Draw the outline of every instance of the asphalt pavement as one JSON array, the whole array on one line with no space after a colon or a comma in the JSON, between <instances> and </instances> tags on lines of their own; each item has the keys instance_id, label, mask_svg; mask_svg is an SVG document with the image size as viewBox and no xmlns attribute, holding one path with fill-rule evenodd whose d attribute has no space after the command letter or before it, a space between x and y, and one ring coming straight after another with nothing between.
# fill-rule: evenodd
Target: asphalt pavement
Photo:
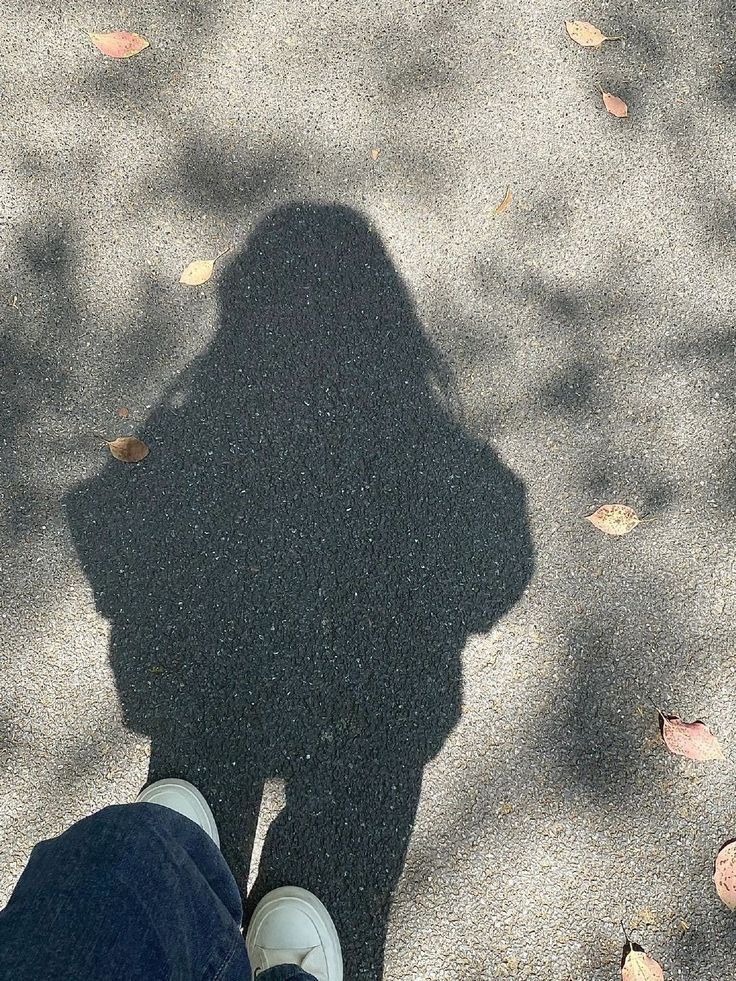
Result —
<instances>
[{"instance_id":1,"label":"asphalt pavement","mask_svg":"<svg viewBox=\"0 0 736 981\"><path fill-rule=\"evenodd\" d=\"M146 780L174 774L196 782L212 802L228 860L249 902L286 881L314 888L336 916L350 979L601 981L619 976L622 922L673 978L714 981L736 977L734 917L714 895L712 857L736 831L734 795L736 604L734 358L736 176L732 143L736 80L730 4L600 3L589 9L523 3L189 0L87 5L34 0L3 15L0 87L0 903L8 897L33 845L101 806L133 799ZM672 757L660 742L655 708L710 723L727 752L722 765ZM144 34L151 46L129 61L106 60L84 33L122 28ZM628 503L644 520L627 537L609 539L583 519L607 502ZM588 19L618 40L593 51L574 46L563 29L568 18ZM146 441L151 454L135 466L113 460L104 442L128 433ZM177 281L186 264L223 252L210 282L191 288ZM606 113L600 88L628 102L627 120ZM509 188L511 207L494 213Z\"/></svg>"}]
</instances>

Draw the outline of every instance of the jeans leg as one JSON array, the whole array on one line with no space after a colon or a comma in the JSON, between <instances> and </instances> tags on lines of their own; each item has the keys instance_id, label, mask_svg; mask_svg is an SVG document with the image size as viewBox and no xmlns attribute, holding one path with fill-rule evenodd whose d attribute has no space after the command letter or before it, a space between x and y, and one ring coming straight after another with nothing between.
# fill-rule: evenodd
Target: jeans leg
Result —
<instances>
[{"instance_id":1,"label":"jeans leg","mask_svg":"<svg viewBox=\"0 0 736 981\"><path fill-rule=\"evenodd\" d=\"M295 965L278 965L260 973L257 976L256 981L317 981L312 975L306 973L299 967Z\"/></svg>"},{"instance_id":2,"label":"jeans leg","mask_svg":"<svg viewBox=\"0 0 736 981\"><path fill-rule=\"evenodd\" d=\"M240 929L242 908L237 886L218 848L196 824L160 804L135 804L109 807L81 821L59 837L36 845L5 909L0 914L0 981L153 981L250 981L252 975Z\"/></svg>"}]
</instances>

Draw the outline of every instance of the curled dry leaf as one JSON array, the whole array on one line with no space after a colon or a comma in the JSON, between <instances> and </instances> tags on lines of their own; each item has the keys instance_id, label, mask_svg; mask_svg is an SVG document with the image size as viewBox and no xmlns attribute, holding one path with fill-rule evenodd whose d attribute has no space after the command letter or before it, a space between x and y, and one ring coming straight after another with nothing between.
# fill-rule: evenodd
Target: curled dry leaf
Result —
<instances>
[{"instance_id":1,"label":"curled dry leaf","mask_svg":"<svg viewBox=\"0 0 736 981\"><path fill-rule=\"evenodd\" d=\"M194 260L183 270L180 276L180 283L190 286L196 286L204 284L212 277L215 264L220 257L228 252L228 248L219 253L213 260Z\"/></svg>"},{"instance_id":2,"label":"curled dry leaf","mask_svg":"<svg viewBox=\"0 0 736 981\"><path fill-rule=\"evenodd\" d=\"M141 461L149 454L150 450L146 443L136 437L129 436L126 436L115 439L107 444L113 457L118 460L125 463L136 463Z\"/></svg>"},{"instance_id":3,"label":"curled dry leaf","mask_svg":"<svg viewBox=\"0 0 736 981\"><path fill-rule=\"evenodd\" d=\"M646 953L639 945L627 941L624 947L621 971L622 981L664 981L664 973L660 964Z\"/></svg>"},{"instance_id":4,"label":"curled dry leaf","mask_svg":"<svg viewBox=\"0 0 736 981\"><path fill-rule=\"evenodd\" d=\"M670 716L660 713L662 732L662 737L669 750L674 754L698 761L722 760L725 758L718 740L707 725L698 720L693 722L687 723L676 716Z\"/></svg>"},{"instance_id":5,"label":"curled dry leaf","mask_svg":"<svg viewBox=\"0 0 736 981\"><path fill-rule=\"evenodd\" d=\"M630 532L641 521L633 509L623 504L607 504L601 506L592 514L586 517L588 521L601 531L610 536L621 536Z\"/></svg>"},{"instance_id":6,"label":"curled dry leaf","mask_svg":"<svg viewBox=\"0 0 736 981\"><path fill-rule=\"evenodd\" d=\"M149 42L143 37L137 34L125 31L112 32L97 34L93 33L89 34L90 40L106 56L117 59L124 59L136 55L149 46Z\"/></svg>"},{"instance_id":7,"label":"curled dry leaf","mask_svg":"<svg viewBox=\"0 0 736 981\"><path fill-rule=\"evenodd\" d=\"M616 96L602 90L602 98L605 107L610 114L617 118L628 118L628 106L623 100Z\"/></svg>"},{"instance_id":8,"label":"curled dry leaf","mask_svg":"<svg viewBox=\"0 0 736 981\"><path fill-rule=\"evenodd\" d=\"M713 877L717 893L722 902L731 910L736 910L736 840L732 840L723 845L715 858Z\"/></svg>"},{"instance_id":9,"label":"curled dry leaf","mask_svg":"<svg viewBox=\"0 0 736 981\"><path fill-rule=\"evenodd\" d=\"M494 214L497 215L501 214L508 210L513 200L513 195L509 186L506 192L504 198L494 210Z\"/></svg>"},{"instance_id":10,"label":"curled dry leaf","mask_svg":"<svg viewBox=\"0 0 736 981\"><path fill-rule=\"evenodd\" d=\"M621 40L621 36L605 36L597 27L586 21L566 21L565 25L567 32L571 39L581 46L592 47L600 47L604 41Z\"/></svg>"}]
</instances>

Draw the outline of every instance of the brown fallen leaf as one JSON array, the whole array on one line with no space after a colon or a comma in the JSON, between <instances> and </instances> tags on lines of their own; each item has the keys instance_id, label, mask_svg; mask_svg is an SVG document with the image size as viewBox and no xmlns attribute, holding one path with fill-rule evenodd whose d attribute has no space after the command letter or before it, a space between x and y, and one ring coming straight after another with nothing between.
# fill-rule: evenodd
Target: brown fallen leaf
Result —
<instances>
[{"instance_id":1,"label":"brown fallen leaf","mask_svg":"<svg viewBox=\"0 0 736 981\"><path fill-rule=\"evenodd\" d=\"M381 151L379 148L373 148L371 151L371 156L374 162L377 161L380 155Z\"/></svg>"},{"instance_id":2,"label":"brown fallen leaf","mask_svg":"<svg viewBox=\"0 0 736 981\"><path fill-rule=\"evenodd\" d=\"M623 504L607 504L601 506L592 514L586 517L588 521L601 531L610 536L621 536L630 532L641 521L633 509Z\"/></svg>"},{"instance_id":3,"label":"brown fallen leaf","mask_svg":"<svg viewBox=\"0 0 736 981\"><path fill-rule=\"evenodd\" d=\"M688 723L676 716L670 716L663 713L658 709L660 717L662 737L667 747L673 754L682 756L692 760L700 761L721 760L725 759L719 742L708 726L699 720Z\"/></svg>"},{"instance_id":4,"label":"brown fallen leaf","mask_svg":"<svg viewBox=\"0 0 736 981\"><path fill-rule=\"evenodd\" d=\"M120 418L128 418L130 414L128 407L119 407L116 411L116 415Z\"/></svg>"},{"instance_id":5,"label":"brown fallen leaf","mask_svg":"<svg viewBox=\"0 0 736 981\"><path fill-rule=\"evenodd\" d=\"M513 195L510 187L508 187L504 197L494 210L494 215L499 215L507 211L511 204L513 199Z\"/></svg>"},{"instance_id":6,"label":"brown fallen leaf","mask_svg":"<svg viewBox=\"0 0 736 981\"><path fill-rule=\"evenodd\" d=\"M590 47L600 47L604 41L622 40L622 36L605 36L597 27L586 21L566 21L565 25L567 32L571 39L581 46Z\"/></svg>"},{"instance_id":7,"label":"brown fallen leaf","mask_svg":"<svg viewBox=\"0 0 736 981\"><path fill-rule=\"evenodd\" d=\"M113 458L125 463L137 463L144 459L149 453L150 449L146 443L136 437L128 436L124 436L107 443Z\"/></svg>"},{"instance_id":8,"label":"brown fallen leaf","mask_svg":"<svg viewBox=\"0 0 736 981\"><path fill-rule=\"evenodd\" d=\"M610 114L617 118L628 118L628 106L623 100L616 96L601 90L603 102L605 107Z\"/></svg>"},{"instance_id":9,"label":"brown fallen leaf","mask_svg":"<svg viewBox=\"0 0 736 981\"><path fill-rule=\"evenodd\" d=\"M624 946L621 969L622 981L664 981L664 973L660 964L652 958L637 944L627 940Z\"/></svg>"},{"instance_id":10,"label":"brown fallen leaf","mask_svg":"<svg viewBox=\"0 0 736 981\"><path fill-rule=\"evenodd\" d=\"M731 910L736 910L736 840L731 840L722 846L715 859L713 877L717 894L723 903Z\"/></svg>"},{"instance_id":11,"label":"brown fallen leaf","mask_svg":"<svg viewBox=\"0 0 736 981\"><path fill-rule=\"evenodd\" d=\"M218 259L228 252L230 248L229 246L211 260L194 260L182 271L179 282L185 285L192 286L202 285L212 277L214 270L214 266Z\"/></svg>"},{"instance_id":12,"label":"brown fallen leaf","mask_svg":"<svg viewBox=\"0 0 736 981\"><path fill-rule=\"evenodd\" d=\"M116 31L102 34L89 33L90 41L106 56L117 59L124 59L134 56L150 46L148 40L138 34L126 31Z\"/></svg>"}]
</instances>

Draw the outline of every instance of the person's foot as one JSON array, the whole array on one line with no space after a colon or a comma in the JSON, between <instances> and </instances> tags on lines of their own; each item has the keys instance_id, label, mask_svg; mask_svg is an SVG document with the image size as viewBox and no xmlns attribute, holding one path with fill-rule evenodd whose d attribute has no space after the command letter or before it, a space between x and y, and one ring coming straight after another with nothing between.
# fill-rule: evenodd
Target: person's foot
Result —
<instances>
[{"instance_id":1,"label":"person's foot","mask_svg":"<svg viewBox=\"0 0 736 981\"><path fill-rule=\"evenodd\" d=\"M289 886L276 889L266 895L257 905L247 929L246 944L254 975L276 965L296 965L319 981L343 981L343 965L341 947L335 926L327 910L317 897L302 888Z\"/></svg>"},{"instance_id":2,"label":"person's foot","mask_svg":"<svg viewBox=\"0 0 736 981\"><path fill-rule=\"evenodd\" d=\"M158 781L146 787L137 798L138 803L152 803L167 807L183 815L203 829L219 848L220 844L219 834L212 811L200 791L192 784L180 779L172 778Z\"/></svg>"}]
</instances>

